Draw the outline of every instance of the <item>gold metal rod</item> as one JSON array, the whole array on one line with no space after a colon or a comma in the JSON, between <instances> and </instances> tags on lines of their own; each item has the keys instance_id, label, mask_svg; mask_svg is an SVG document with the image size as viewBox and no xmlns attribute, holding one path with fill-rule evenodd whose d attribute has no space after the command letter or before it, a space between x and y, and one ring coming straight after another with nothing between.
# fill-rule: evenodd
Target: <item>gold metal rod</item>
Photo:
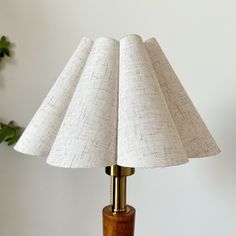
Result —
<instances>
[{"instance_id":1,"label":"gold metal rod","mask_svg":"<svg viewBox=\"0 0 236 236\"><path fill-rule=\"evenodd\" d=\"M113 193L112 210L114 212L122 212L126 211L126 177L124 176L122 177L113 177Z\"/></svg>"},{"instance_id":2,"label":"gold metal rod","mask_svg":"<svg viewBox=\"0 0 236 236\"><path fill-rule=\"evenodd\" d=\"M127 210L126 205L126 177L131 175L134 174L135 170L134 168L125 167L117 166L119 165L116 165L112 166L106 167L105 172L112 177L112 212L117 213L121 212L125 212Z\"/></svg>"}]
</instances>

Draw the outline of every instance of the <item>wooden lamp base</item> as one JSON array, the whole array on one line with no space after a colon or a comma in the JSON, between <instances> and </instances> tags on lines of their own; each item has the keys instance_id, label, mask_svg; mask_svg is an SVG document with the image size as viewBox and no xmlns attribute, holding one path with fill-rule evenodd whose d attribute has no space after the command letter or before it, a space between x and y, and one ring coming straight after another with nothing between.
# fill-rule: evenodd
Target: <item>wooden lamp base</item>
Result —
<instances>
[{"instance_id":1,"label":"wooden lamp base","mask_svg":"<svg viewBox=\"0 0 236 236\"><path fill-rule=\"evenodd\" d=\"M127 210L124 212L120 212L116 213L112 212L112 206L110 205L106 206L103 210L103 236L134 236L135 215L135 210L136 209L131 206L127 205Z\"/></svg>"}]
</instances>

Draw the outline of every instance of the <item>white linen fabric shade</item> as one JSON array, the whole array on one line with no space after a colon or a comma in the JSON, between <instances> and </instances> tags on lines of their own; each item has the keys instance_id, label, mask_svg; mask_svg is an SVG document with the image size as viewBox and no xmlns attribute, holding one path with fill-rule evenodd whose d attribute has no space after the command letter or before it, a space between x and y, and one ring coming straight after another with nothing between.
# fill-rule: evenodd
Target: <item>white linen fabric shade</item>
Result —
<instances>
[{"instance_id":1,"label":"white linen fabric shade","mask_svg":"<svg viewBox=\"0 0 236 236\"><path fill-rule=\"evenodd\" d=\"M105 37L99 38L93 43L89 38L83 38L76 50L14 148L20 152L36 156L48 156L47 163L55 166L72 168L103 167L117 164L121 166L132 167L162 167L183 164L187 162L188 158L210 156L221 152L178 79L156 40L152 38L144 42L139 35L127 35L119 41Z\"/></svg>"}]
</instances>

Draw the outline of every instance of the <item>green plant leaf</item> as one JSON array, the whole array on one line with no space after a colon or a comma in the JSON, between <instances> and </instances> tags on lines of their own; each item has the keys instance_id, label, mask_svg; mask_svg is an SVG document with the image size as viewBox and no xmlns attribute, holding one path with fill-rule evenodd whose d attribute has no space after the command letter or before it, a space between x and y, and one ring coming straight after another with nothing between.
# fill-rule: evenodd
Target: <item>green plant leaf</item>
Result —
<instances>
[{"instance_id":1,"label":"green plant leaf","mask_svg":"<svg viewBox=\"0 0 236 236\"><path fill-rule=\"evenodd\" d=\"M2 129L0 132L0 143L1 143L5 140L6 136L6 134L5 130Z\"/></svg>"},{"instance_id":2,"label":"green plant leaf","mask_svg":"<svg viewBox=\"0 0 236 236\"><path fill-rule=\"evenodd\" d=\"M1 130L2 129L7 127L8 126L3 123L0 123Z\"/></svg>"},{"instance_id":3,"label":"green plant leaf","mask_svg":"<svg viewBox=\"0 0 236 236\"><path fill-rule=\"evenodd\" d=\"M5 139L11 136L14 136L15 133L13 129L9 128L3 128L5 129L1 129L0 132L0 143L4 141L5 141Z\"/></svg>"},{"instance_id":4,"label":"green plant leaf","mask_svg":"<svg viewBox=\"0 0 236 236\"><path fill-rule=\"evenodd\" d=\"M8 124L0 123L0 128L1 126L0 133L0 143L4 142L3 141L7 142L8 145L11 145L17 142L22 133L22 128L16 125L14 121L10 121Z\"/></svg>"},{"instance_id":5,"label":"green plant leaf","mask_svg":"<svg viewBox=\"0 0 236 236\"><path fill-rule=\"evenodd\" d=\"M8 40L6 36L2 36L0 39L0 58L3 58L6 54L6 56L10 56L10 50L11 44L9 40Z\"/></svg>"},{"instance_id":6,"label":"green plant leaf","mask_svg":"<svg viewBox=\"0 0 236 236\"><path fill-rule=\"evenodd\" d=\"M0 122L0 143L5 142L3 141L7 142L8 145L11 145L17 142L23 131L21 127L16 125L14 121L11 121L7 124L3 124L5 123ZM6 36L2 36L0 39L0 61L1 63L1 59L5 57L6 56L10 56L11 52L10 50L11 48L11 44L9 40L8 40Z\"/></svg>"},{"instance_id":7,"label":"green plant leaf","mask_svg":"<svg viewBox=\"0 0 236 236\"><path fill-rule=\"evenodd\" d=\"M12 145L16 143L20 137L22 135L20 134L16 134L14 137L10 138L9 142L8 140L8 145Z\"/></svg>"}]
</instances>

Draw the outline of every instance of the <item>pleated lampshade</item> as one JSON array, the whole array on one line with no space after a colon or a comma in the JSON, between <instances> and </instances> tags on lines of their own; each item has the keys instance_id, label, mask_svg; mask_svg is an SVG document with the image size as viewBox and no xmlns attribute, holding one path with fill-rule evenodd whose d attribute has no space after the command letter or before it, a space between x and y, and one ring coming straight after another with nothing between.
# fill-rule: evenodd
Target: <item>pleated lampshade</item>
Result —
<instances>
[{"instance_id":1,"label":"pleated lampshade","mask_svg":"<svg viewBox=\"0 0 236 236\"><path fill-rule=\"evenodd\" d=\"M184 89L154 37L144 42L139 35L129 35L122 38L119 42L110 38L103 37L93 41L87 38L83 38L69 61L14 148L20 152L36 156L47 156L47 163L58 167L77 168L102 167L114 165L129 167L161 167L177 165L186 163L189 158L210 156L221 152Z\"/></svg>"}]
</instances>

